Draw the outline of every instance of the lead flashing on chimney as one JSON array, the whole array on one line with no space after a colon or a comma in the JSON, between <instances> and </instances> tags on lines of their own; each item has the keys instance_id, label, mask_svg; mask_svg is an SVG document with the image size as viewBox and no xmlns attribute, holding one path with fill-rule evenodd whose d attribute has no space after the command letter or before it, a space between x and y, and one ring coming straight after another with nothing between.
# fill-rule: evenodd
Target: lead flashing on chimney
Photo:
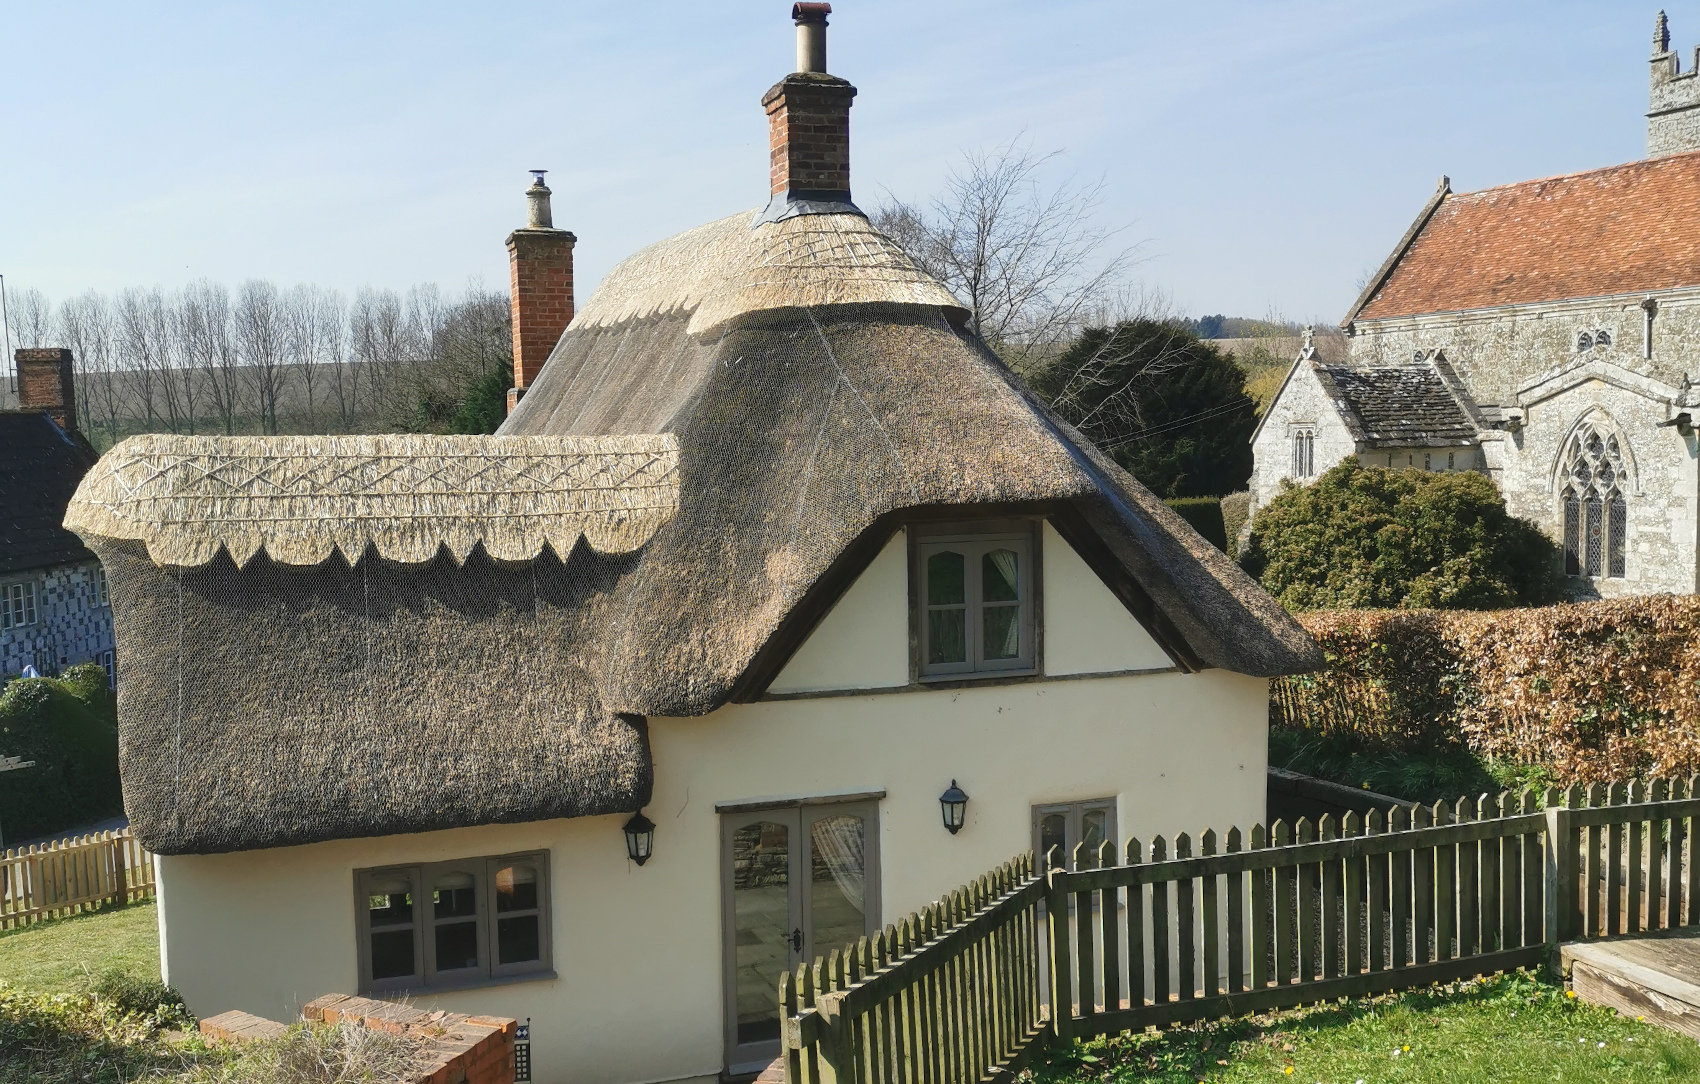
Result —
<instances>
[{"instance_id":1,"label":"lead flashing on chimney","mask_svg":"<svg viewBox=\"0 0 1700 1084\"><path fill-rule=\"evenodd\" d=\"M794 190L785 194L774 194L766 208L757 214L752 221L751 228L757 228L765 224L782 221L802 215L821 214L852 214L865 218L866 214L852 202L848 191Z\"/></svg>"}]
</instances>

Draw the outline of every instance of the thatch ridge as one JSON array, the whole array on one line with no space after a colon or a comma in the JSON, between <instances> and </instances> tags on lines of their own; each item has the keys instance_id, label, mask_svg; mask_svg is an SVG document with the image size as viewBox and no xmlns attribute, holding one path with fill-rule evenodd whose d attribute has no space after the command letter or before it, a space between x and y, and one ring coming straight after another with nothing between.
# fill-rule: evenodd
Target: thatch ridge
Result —
<instances>
[{"instance_id":1,"label":"thatch ridge","mask_svg":"<svg viewBox=\"0 0 1700 1084\"><path fill-rule=\"evenodd\" d=\"M142 541L156 564L176 566L204 566L223 550L241 567L262 551L284 565L319 565L335 552L352 564L370 548L386 560L420 564L434 559L443 547L460 563L477 545L497 560L529 561L547 545L558 555L570 555L582 535L598 553L626 553L643 545L677 511L678 499L677 441L670 435L618 435L591 437L489 437L436 435L217 437L153 434L129 438L112 449L83 480L67 512L65 525L84 537Z\"/></svg>"},{"instance_id":2,"label":"thatch ridge","mask_svg":"<svg viewBox=\"0 0 1700 1084\"><path fill-rule=\"evenodd\" d=\"M739 317L766 310L860 303L915 304L966 313L952 295L862 215L846 213L804 215L751 228L757 210L727 217L649 246L618 264L603 281L588 304L575 317L571 329L603 328L675 313L689 313L689 334L707 337Z\"/></svg>"}]
</instances>

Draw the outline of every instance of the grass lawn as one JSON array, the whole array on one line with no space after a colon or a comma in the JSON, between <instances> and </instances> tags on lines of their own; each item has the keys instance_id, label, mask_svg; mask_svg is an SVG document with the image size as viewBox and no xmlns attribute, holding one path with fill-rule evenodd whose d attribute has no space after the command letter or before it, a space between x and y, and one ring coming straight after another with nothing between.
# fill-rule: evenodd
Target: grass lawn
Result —
<instances>
[{"instance_id":1,"label":"grass lawn","mask_svg":"<svg viewBox=\"0 0 1700 1084\"><path fill-rule=\"evenodd\" d=\"M140 978L159 979L160 969L156 908L152 900L139 903L45 922L0 933L0 980L18 989L44 994L80 992L86 988L89 975L97 976L114 967Z\"/></svg>"},{"instance_id":2,"label":"grass lawn","mask_svg":"<svg viewBox=\"0 0 1700 1084\"><path fill-rule=\"evenodd\" d=\"M1037 1084L1095 1084L1126 1081L1209 1082L1289 1081L1306 1084L1434 1084L1441 1082L1700 1082L1700 1045L1690 1039L1577 1001L1558 985L1521 973L1476 982L1213 1024L1178 1027L1167 1032L1096 1039L1056 1050L1032 1070Z\"/></svg>"}]
</instances>

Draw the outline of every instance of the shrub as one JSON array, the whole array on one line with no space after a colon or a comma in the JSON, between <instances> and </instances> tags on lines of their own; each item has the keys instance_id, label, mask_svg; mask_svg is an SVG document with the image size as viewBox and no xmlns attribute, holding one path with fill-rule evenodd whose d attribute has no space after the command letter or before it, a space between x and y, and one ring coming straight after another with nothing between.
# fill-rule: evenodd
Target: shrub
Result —
<instances>
[{"instance_id":1,"label":"shrub","mask_svg":"<svg viewBox=\"0 0 1700 1084\"><path fill-rule=\"evenodd\" d=\"M1543 766L1559 784L1684 775L1700 771L1700 596L1648 596L1492 612L1357 611L1305 614L1299 618L1323 646L1326 667L1317 673L1279 679L1271 684L1271 726L1333 739L1349 735L1361 748L1412 753L1465 747L1489 761Z\"/></svg>"},{"instance_id":2,"label":"shrub","mask_svg":"<svg viewBox=\"0 0 1700 1084\"><path fill-rule=\"evenodd\" d=\"M1287 486L1255 519L1250 537L1240 563L1288 608L1297 611L1336 608L1410 608L1485 609L1556 602L1562 584L1557 547L1532 523L1509 515L1495 486L1485 476L1471 472L1430 472L1364 467L1354 458L1342 462L1308 487Z\"/></svg>"},{"instance_id":3,"label":"shrub","mask_svg":"<svg viewBox=\"0 0 1700 1084\"><path fill-rule=\"evenodd\" d=\"M181 995L173 988L156 979L139 977L117 968L109 968L90 984L90 992L96 997L108 1003L120 1012L141 1016L152 1016L167 1023L192 1026L194 1022Z\"/></svg>"},{"instance_id":4,"label":"shrub","mask_svg":"<svg viewBox=\"0 0 1700 1084\"><path fill-rule=\"evenodd\" d=\"M28 837L70 827L122 811L115 702L100 666L89 664L70 668L58 678L16 679L0 693L0 755L19 756L35 762L33 767L0 775L0 825L13 837Z\"/></svg>"},{"instance_id":5,"label":"shrub","mask_svg":"<svg viewBox=\"0 0 1700 1084\"><path fill-rule=\"evenodd\" d=\"M1185 498L1170 498L1164 502L1182 517L1204 538L1226 553L1228 544L1221 501L1213 497L1189 497Z\"/></svg>"}]
</instances>

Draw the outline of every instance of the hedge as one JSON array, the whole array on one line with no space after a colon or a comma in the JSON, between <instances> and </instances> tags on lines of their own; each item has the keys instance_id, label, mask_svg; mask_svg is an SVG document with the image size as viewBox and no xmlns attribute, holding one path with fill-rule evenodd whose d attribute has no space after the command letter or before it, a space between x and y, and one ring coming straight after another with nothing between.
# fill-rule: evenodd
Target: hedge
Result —
<instances>
[{"instance_id":1,"label":"hedge","mask_svg":"<svg viewBox=\"0 0 1700 1084\"><path fill-rule=\"evenodd\" d=\"M1200 535L1224 552L1228 552L1228 542L1220 499L1215 497L1166 498L1165 503L1191 525Z\"/></svg>"},{"instance_id":2,"label":"hedge","mask_svg":"<svg viewBox=\"0 0 1700 1084\"><path fill-rule=\"evenodd\" d=\"M0 826L8 840L19 840L85 824L122 811L115 704L104 670L94 663L72 667L57 678L22 678L11 681L0 695L0 756L20 756L34 766L0 774Z\"/></svg>"},{"instance_id":3,"label":"hedge","mask_svg":"<svg viewBox=\"0 0 1700 1084\"><path fill-rule=\"evenodd\" d=\"M1650 596L1497 611L1336 611L1300 615L1299 620L1319 639L1327 660L1323 671L1276 680L1271 686L1271 726L1334 735L1348 732L1377 747L1415 752L1464 745L1486 757L1546 766L1559 784L1684 775L1700 771L1700 597Z\"/></svg>"}]
</instances>

